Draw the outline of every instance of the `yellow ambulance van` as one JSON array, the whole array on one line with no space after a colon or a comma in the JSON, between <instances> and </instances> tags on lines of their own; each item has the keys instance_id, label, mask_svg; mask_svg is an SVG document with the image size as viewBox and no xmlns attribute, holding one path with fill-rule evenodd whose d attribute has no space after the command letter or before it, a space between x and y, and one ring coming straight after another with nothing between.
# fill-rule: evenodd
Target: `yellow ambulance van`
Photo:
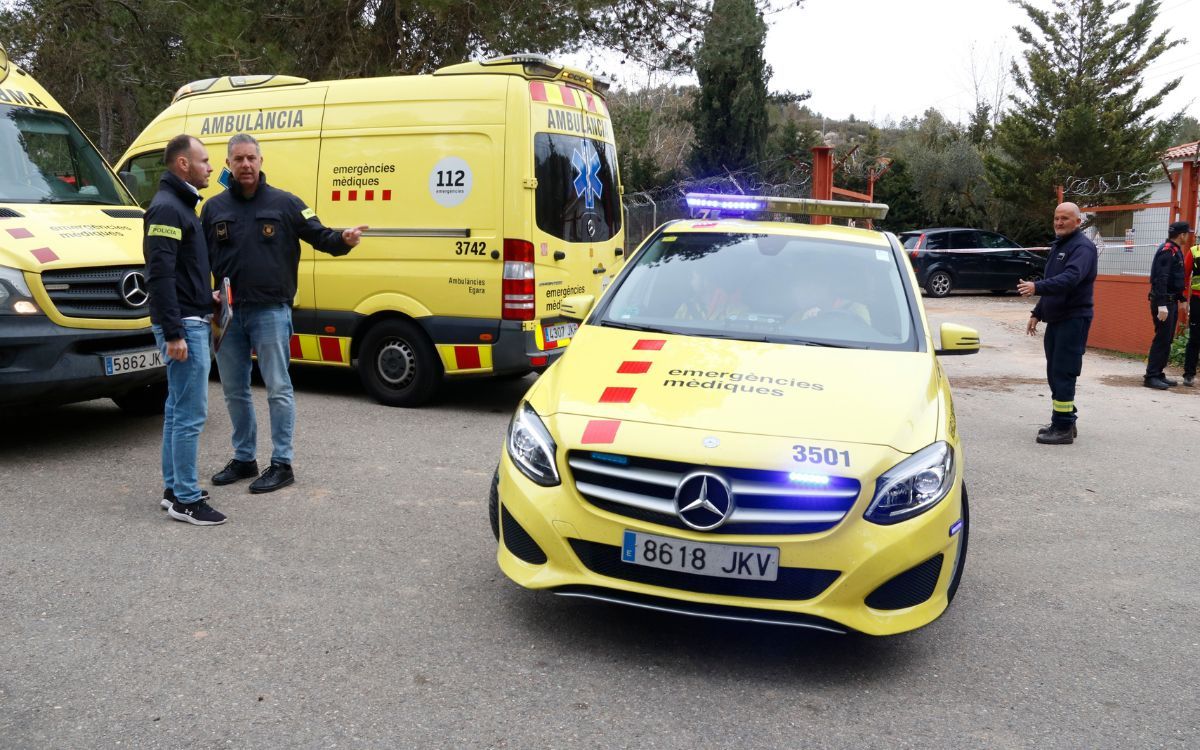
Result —
<instances>
[{"instance_id":1,"label":"yellow ambulance van","mask_svg":"<svg viewBox=\"0 0 1200 750\"><path fill-rule=\"evenodd\" d=\"M267 182L298 195L330 228L369 224L364 240L350 255L334 258L303 246L294 314L293 361L357 368L367 392L383 404L414 407L428 401L443 376L518 375L549 366L569 341L578 324L559 315L561 299L574 294L598 294L621 262L624 232L613 130L602 94L607 84L534 54L447 66L430 75L319 82L288 76L230 76L193 82L180 89L171 105L146 128L123 157L121 169L137 181L139 201L148 201L159 176L165 143L181 131L199 137L217 160L232 135L245 131L260 141ZM215 180L208 194L224 189Z\"/></svg>"},{"instance_id":2,"label":"yellow ambulance van","mask_svg":"<svg viewBox=\"0 0 1200 750\"><path fill-rule=\"evenodd\" d=\"M142 211L96 150L54 98L0 49L0 407L48 403L66 403L110 396L126 411L145 413L161 411L165 395L165 371L150 328L142 249Z\"/></svg>"}]
</instances>

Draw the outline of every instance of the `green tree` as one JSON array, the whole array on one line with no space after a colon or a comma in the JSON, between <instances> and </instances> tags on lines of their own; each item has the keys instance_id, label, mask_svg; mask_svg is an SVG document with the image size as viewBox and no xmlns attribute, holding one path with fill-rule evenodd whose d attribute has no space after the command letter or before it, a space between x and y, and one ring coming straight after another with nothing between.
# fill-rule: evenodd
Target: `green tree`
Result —
<instances>
[{"instance_id":1,"label":"green tree","mask_svg":"<svg viewBox=\"0 0 1200 750\"><path fill-rule=\"evenodd\" d=\"M695 68L699 85L692 116L695 133L692 167L697 176L709 176L757 165L764 160L769 132L768 117L768 82L771 72L763 57L767 26L755 0L714 0L711 16L696 54Z\"/></svg>"},{"instance_id":2,"label":"green tree","mask_svg":"<svg viewBox=\"0 0 1200 750\"><path fill-rule=\"evenodd\" d=\"M986 158L986 174L994 193L1014 212L1009 229L1016 239L1027 241L1044 238L1056 186L1071 176L1087 177L1146 168L1154 164L1179 119L1157 123L1151 114L1179 84L1178 78L1143 96L1146 67L1179 42L1167 41L1167 33L1150 33L1159 9L1158 0L1138 0L1123 21L1118 18L1131 5L1123 0L1053 0L1053 11L1043 10L1024 0L1016 0L1028 16L1033 28L1017 27L1019 39L1026 46L1021 62L1013 61L1011 74L1018 92L1009 97L1014 108L1000 121L995 134L996 150ZM1135 191L1101 196L1106 203L1126 203L1141 197Z\"/></svg>"}]
</instances>

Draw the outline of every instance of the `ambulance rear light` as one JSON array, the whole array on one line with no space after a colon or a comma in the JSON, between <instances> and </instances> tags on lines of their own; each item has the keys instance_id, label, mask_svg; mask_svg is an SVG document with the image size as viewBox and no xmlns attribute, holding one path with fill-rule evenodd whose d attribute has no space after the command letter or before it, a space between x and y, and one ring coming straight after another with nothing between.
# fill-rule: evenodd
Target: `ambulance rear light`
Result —
<instances>
[{"instance_id":1,"label":"ambulance rear light","mask_svg":"<svg viewBox=\"0 0 1200 750\"><path fill-rule=\"evenodd\" d=\"M706 193L689 193L684 197L693 213L734 215L761 212L793 215L824 216L880 220L886 217L889 208L886 204L765 196L730 195Z\"/></svg>"},{"instance_id":2,"label":"ambulance rear light","mask_svg":"<svg viewBox=\"0 0 1200 750\"><path fill-rule=\"evenodd\" d=\"M503 243L502 310L502 319L511 320L533 320L535 316L535 290L534 247L532 243L524 240L506 238Z\"/></svg>"}]
</instances>

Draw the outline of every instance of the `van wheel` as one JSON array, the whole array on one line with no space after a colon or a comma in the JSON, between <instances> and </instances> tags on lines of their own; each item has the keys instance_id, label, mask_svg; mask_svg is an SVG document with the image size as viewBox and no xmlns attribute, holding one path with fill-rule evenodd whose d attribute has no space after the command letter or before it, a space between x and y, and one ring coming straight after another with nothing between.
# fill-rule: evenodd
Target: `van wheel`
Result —
<instances>
[{"instance_id":1,"label":"van wheel","mask_svg":"<svg viewBox=\"0 0 1200 750\"><path fill-rule=\"evenodd\" d=\"M947 593L948 603L953 601L960 584L965 567L968 546L969 526L970 528L968 497L965 482L962 488L962 514L963 526L959 533L959 543L954 570Z\"/></svg>"},{"instance_id":2,"label":"van wheel","mask_svg":"<svg viewBox=\"0 0 1200 750\"><path fill-rule=\"evenodd\" d=\"M120 409L131 415L138 416L151 416L163 413L167 394L167 381L162 381L139 387L123 395L111 398Z\"/></svg>"},{"instance_id":3,"label":"van wheel","mask_svg":"<svg viewBox=\"0 0 1200 750\"><path fill-rule=\"evenodd\" d=\"M377 401L388 406L417 407L427 403L433 395L443 373L442 366L435 349L419 326L409 320L385 320L372 327L365 336L358 354L358 370L365 389Z\"/></svg>"},{"instance_id":4,"label":"van wheel","mask_svg":"<svg viewBox=\"0 0 1200 750\"><path fill-rule=\"evenodd\" d=\"M937 298L944 297L949 294L953 286L953 280L947 271L936 271L929 276L926 282L926 289L930 296Z\"/></svg>"}]
</instances>

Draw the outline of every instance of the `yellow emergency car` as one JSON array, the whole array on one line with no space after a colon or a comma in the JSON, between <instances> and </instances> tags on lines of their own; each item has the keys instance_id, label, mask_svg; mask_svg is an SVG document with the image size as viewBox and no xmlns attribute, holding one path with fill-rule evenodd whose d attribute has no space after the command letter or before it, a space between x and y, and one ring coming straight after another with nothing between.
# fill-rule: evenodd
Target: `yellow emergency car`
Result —
<instances>
[{"instance_id":1,"label":"yellow emergency car","mask_svg":"<svg viewBox=\"0 0 1200 750\"><path fill-rule=\"evenodd\" d=\"M124 409L136 413L161 412L165 395L165 369L150 328L142 248L142 211L93 146L54 98L0 49L0 406L71 402L110 396Z\"/></svg>"},{"instance_id":2,"label":"yellow emergency car","mask_svg":"<svg viewBox=\"0 0 1200 750\"><path fill-rule=\"evenodd\" d=\"M597 294L622 262L624 235L615 144L603 93L608 85L590 75L533 54L449 66L429 75L317 82L286 76L234 76L189 83L135 141L121 161L123 170L138 182L143 203L154 193L167 140L183 131L200 138L219 161L231 136L242 131L260 140L268 183L298 195L328 227L370 225L362 244L347 256L334 258L303 245L294 315L293 361L347 367L356 363L366 390L381 403L411 407L426 402L443 376L517 375L548 366L561 352L578 324L559 315L560 300L571 294ZM215 181L205 196L223 188Z\"/></svg>"},{"instance_id":3,"label":"yellow emergency car","mask_svg":"<svg viewBox=\"0 0 1200 750\"><path fill-rule=\"evenodd\" d=\"M953 598L963 572L969 526L962 447L947 379L936 355L976 353L979 335L969 328L947 324L931 334L912 269L894 235L864 229L730 218L730 212L822 214L882 218L887 206L788 199L695 195L688 201L711 212L706 219L671 222L649 236L598 302L590 294L568 297L562 311L585 320L565 355L526 393L511 422L488 506L502 571L520 585L564 595L700 616L884 635L915 629L937 618Z\"/></svg>"}]
</instances>

